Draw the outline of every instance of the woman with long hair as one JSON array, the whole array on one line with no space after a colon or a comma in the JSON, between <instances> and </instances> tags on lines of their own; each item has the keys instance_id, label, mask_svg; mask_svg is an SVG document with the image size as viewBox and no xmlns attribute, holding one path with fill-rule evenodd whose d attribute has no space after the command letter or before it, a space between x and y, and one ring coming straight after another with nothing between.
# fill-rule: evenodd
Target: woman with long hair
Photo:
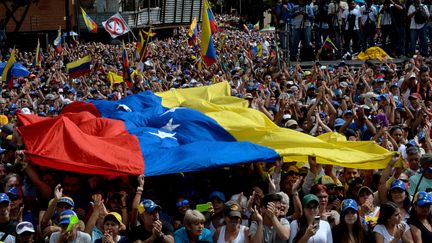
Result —
<instances>
[{"instance_id":1,"label":"woman with long hair","mask_svg":"<svg viewBox=\"0 0 432 243\"><path fill-rule=\"evenodd\" d=\"M204 228L205 219L204 215L199 212L200 211L188 209L185 214L183 220L183 224L184 226L177 230L174 235L174 242L177 243L200 242L213 242L212 239L210 230Z\"/></svg>"},{"instance_id":2,"label":"woman with long hair","mask_svg":"<svg viewBox=\"0 0 432 243\"><path fill-rule=\"evenodd\" d=\"M391 185L390 189L388 193L388 200L395 203L398 207L400 210L401 216L403 221L405 221L409 218L409 214L410 204L411 204L409 194L407 190L406 191L406 186L404 182L398 179L391 184Z\"/></svg>"},{"instance_id":3,"label":"woman with long hair","mask_svg":"<svg viewBox=\"0 0 432 243\"><path fill-rule=\"evenodd\" d=\"M432 211L431 207L432 203L432 198L430 194L426 192L422 191L416 194L414 198L414 205L410 213L410 218L408 219L408 223L410 227L414 242L419 243L428 242L432 242Z\"/></svg>"},{"instance_id":4,"label":"woman with long hair","mask_svg":"<svg viewBox=\"0 0 432 243\"><path fill-rule=\"evenodd\" d=\"M355 200L351 199L344 199L341 204L341 217L340 224L336 226L332 230L334 242L347 243L363 243L368 242L367 232L363 226L361 220L359 213L358 206Z\"/></svg>"},{"instance_id":5,"label":"woman with long hair","mask_svg":"<svg viewBox=\"0 0 432 243\"><path fill-rule=\"evenodd\" d=\"M414 242L411 233L410 228L405 221L402 221L400 210L396 204L392 202L387 202L382 204L380 208L380 213L377 224L373 230L376 242L379 243L409 243Z\"/></svg>"},{"instance_id":6,"label":"woman with long hair","mask_svg":"<svg viewBox=\"0 0 432 243\"><path fill-rule=\"evenodd\" d=\"M308 194L303 197L302 201L303 213L300 219L296 220L291 223L291 232L289 242L292 243L332 243L333 241L331 229L330 224L326 221L320 219L319 210L320 204L319 199L316 195L312 194Z\"/></svg>"}]
</instances>

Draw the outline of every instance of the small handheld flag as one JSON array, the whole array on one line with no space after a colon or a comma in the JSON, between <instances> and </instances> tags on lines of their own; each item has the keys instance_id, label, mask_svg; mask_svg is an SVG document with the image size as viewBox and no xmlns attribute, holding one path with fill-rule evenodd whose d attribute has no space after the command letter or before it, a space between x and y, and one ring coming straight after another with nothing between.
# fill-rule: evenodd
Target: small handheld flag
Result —
<instances>
[{"instance_id":1,"label":"small handheld flag","mask_svg":"<svg viewBox=\"0 0 432 243\"><path fill-rule=\"evenodd\" d=\"M132 86L132 82L131 73L129 69L129 62L125 46L123 41L123 49L122 54L123 66L122 70L123 74L123 78L124 80L130 88Z\"/></svg>"},{"instance_id":2,"label":"small handheld flag","mask_svg":"<svg viewBox=\"0 0 432 243\"><path fill-rule=\"evenodd\" d=\"M90 55L89 55L70 63L69 63L66 65L68 72L70 78L76 78L84 75L90 73L90 69L91 63L92 60Z\"/></svg>"},{"instance_id":3,"label":"small handheld flag","mask_svg":"<svg viewBox=\"0 0 432 243\"><path fill-rule=\"evenodd\" d=\"M33 62L33 67L41 67L42 53L40 47L40 42L38 38L38 42L37 44L35 56Z\"/></svg>"},{"instance_id":4,"label":"small handheld flag","mask_svg":"<svg viewBox=\"0 0 432 243\"><path fill-rule=\"evenodd\" d=\"M12 72L12 68L15 61L15 47L12 51L10 56L3 70L2 75L2 80L3 82L7 82L8 86L9 89L13 88L13 80L14 78Z\"/></svg>"},{"instance_id":5,"label":"small handheld flag","mask_svg":"<svg viewBox=\"0 0 432 243\"><path fill-rule=\"evenodd\" d=\"M190 26L188 34L189 38L188 37L188 42L190 46L194 46L196 43L197 31L198 33L197 26L197 19L195 16Z\"/></svg>"},{"instance_id":6,"label":"small handheld flag","mask_svg":"<svg viewBox=\"0 0 432 243\"><path fill-rule=\"evenodd\" d=\"M325 40L323 47L324 48L331 50L333 49L334 50L338 50L335 45L328 36Z\"/></svg>"},{"instance_id":7,"label":"small handheld flag","mask_svg":"<svg viewBox=\"0 0 432 243\"><path fill-rule=\"evenodd\" d=\"M54 41L55 50L57 53L61 53L62 49L62 42L61 31L61 27L59 26L58 34L55 40Z\"/></svg>"}]
</instances>

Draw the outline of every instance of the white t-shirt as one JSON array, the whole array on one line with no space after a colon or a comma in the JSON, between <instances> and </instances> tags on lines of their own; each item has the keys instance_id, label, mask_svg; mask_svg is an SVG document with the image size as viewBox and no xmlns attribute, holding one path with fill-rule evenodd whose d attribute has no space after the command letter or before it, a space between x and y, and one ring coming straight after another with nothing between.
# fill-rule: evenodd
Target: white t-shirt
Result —
<instances>
[{"instance_id":1,"label":"white t-shirt","mask_svg":"<svg viewBox=\"0 0 432 243\"><path fill-rule=\"evenodd\" d=\"M385 226L386 225L379 224L374 227L373 232L379 233L379 234L383 236L384 240L384 243L387 243L393 240L394 238L387 230ZM405 230L404 235L408 230L409 232L410 228L408 224L406 222L402 221L402 222L405 226ZM399 243L402 243L402 239L398 240L400 241L396 241Z\"/></svg>"},{"instance_id":2,"label":"white t-shirt","mask_svg":"<svg viewBox=\"0 0 432 243\"><path fill-rule=\"evenodd\" d=\"M362 17L359 9L357 8L355 8L351 10L348 9L343 12L342 18L345 19L345 24L344 29L347 30L348 30L349 26L348 21L348 16L353 15L355 16L355 21L353 30L359 30L358 22L361 17Z\"/></svg>"},{"instance_id":3,"label":"white t-shirt","mask_svg":"<svg viewBox=\"0 0 432 243\"><path fill-rule=\"evenodd\" d=\"M410 29L420 29L424 27L427 22L422 24L417 24L415 21L415 16L414 14L411 18L410 27ZM416 7L414 5L410 5L409 9L408 10L408 15L409 15L413 13L416 11ZM421 8L422 6L425 10L428 16L430 16L430 14L426 5L422 4L421 3Z\"/></svg>"},{"instance_id":4,"label":"white t-shirt","mask_svg":"<svg viewBox=\"0 0 432 243\"><path fill-rule=\"evenodd\" d=\"M14 237L16 236L11 235L7 235L4 241L2 242L7 243L15 243L16 238ZM0 232L0 238L2 238L3 237L5 233L4 232Z\"/></svg>"},{"instance_id":5,"label":"white t-shirt","mask_svg":"<svg viewBox=\"0 0 432 243\"><path fill-rule=\"evenodd\" d=\"M369 8L365 5L361 7L362 18L362 22L363 26L365 23L369 16L369 19L373 22L375 22L377 17L377 9L372 6Z\"/></svg>"},{"instance_id":6,"label":"white t-shirt","mask_svg":"<svg viewBox=\"0 0 432 243\"><path fill-rule=\"evenodd\" d=\"M319 227L318 231L310 238L309 237L308 243L332 243L333 241L331 228L328 222L323 220L320 220ZM291 232L290 236L289 243L293 243L294 240L299 230L298 225L298 221L296 220L291 223Z\"/></svg>"},{"instance_id":7,"label":"white t-shirt","mask_svg":"<svg viewBox=\"0 0 432 243\"><path fill-rule=\"evenodd\" d=\"M72 241L68 241L68 242L79 243L91 243L92 241L90 235L86 233L78 231L76 239ZM57 243L58 240L60 236L61 232L54 232L51 236L49 242L50 243Z\"/></svg>"}]
</instances>

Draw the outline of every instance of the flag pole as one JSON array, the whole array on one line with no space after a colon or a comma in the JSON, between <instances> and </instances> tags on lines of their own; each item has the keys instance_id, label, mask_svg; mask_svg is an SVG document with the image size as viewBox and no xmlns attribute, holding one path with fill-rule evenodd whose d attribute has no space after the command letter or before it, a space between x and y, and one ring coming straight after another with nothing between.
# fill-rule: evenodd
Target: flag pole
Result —
<instances>
[{"instance_id":1,"label":"flag pole","mask_svg":"<svg viewBox=\"0 0 432 243\"><path fill-rule=\"evenodd\" d=\"M327 34L327 36L324 40L322 45L318 51L315 58L315 61L319 61L319 58L321 54L323 48L325 44L328 37L329 37Z\"/></svg>"}]
</instances>

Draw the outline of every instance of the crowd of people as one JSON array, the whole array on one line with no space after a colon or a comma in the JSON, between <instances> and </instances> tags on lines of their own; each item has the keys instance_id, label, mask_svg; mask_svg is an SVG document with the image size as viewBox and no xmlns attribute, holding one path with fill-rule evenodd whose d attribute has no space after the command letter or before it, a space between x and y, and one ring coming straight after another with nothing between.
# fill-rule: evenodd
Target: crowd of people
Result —
<instances>
[{"instance_id":1,"label":"crowd of people","mask_svg":"<svg viewBox=\"0 0 432 243\"><path fill-rule=\"evenodd\" d=\"M20 242L170 242L403 242L430 242L432 238L432 199L430 193L432 186L432 155L431 132L432 104L431 65L430 60L420 55L406 60L402 65L386 62L379 64L367 62L355 70L342 61L332 66L323 66L317 61L310 70L303 70L300 65L288 66L286 62L279 62L273 33L248 31L231 27L226 23L223 31L214 35L218 58L217 63L209 67L199 67L199 47L188 45L187 31L181 27L175 36L162 40L155 39L148 44L148 54L141 67L137 63L132 74L133 84L111 83L108 77L110 71L122 76L122 47L94 42L63 43L62 52L56 52L53 46L44 51L41 67L32 66L35 52L16 49L16 61L26 66L30 72L29 77L16 77L11 87L3 83L0 101L1 145L0 241L7 243ZM128 95L148 90L154 92L209 85L224 81L229 82L233 96L248 99L250 108L260 110L277 125L315 136L328 132L338 132L351 141L374 141L385 149L399 153L383 170L364 170L317 164L313 156L303 163L291 162L257 163L205 171L153 177L82 175L51 170L26 160L15 125L17 113L51 117L57 116L63 108L72 102L93 99L117 100ZM91 54L92 64L90 75L69 79L65 64ZM131 61L135 61L136 44L132 43L126 45ZM6 62L12 49L0 58ZM254 51L260 44L261 52Z\"/></svg>"},{"instance_id":2,"label":"crowd of people","mask_svg":"<svg viewBox=\"0 0 432 243\"><path fill-rule=\"evenodd\" d=\"M432 35L431 23L429 19L432 5L429 1L413 0L402 1L398 0L386 0L377 2L370 0L350 0L346 1L320 0L311 1L301 0L295 1L279 0L278 4L273 10L273 21L277 26L279 31L283 49L290 50L290 58L294 61L298 59L305 60L313 60L327 37L331 39L336 47L330 52L325 50L320 54L322 58L333 59L343 57L351 57L355 54L377 45L381 46L390 56L404 58L414 55L418 42L420 54L425 57L429 56L429 45ZM299 41L302 43L299 56Z\"/></svg>"}]
</instances>

